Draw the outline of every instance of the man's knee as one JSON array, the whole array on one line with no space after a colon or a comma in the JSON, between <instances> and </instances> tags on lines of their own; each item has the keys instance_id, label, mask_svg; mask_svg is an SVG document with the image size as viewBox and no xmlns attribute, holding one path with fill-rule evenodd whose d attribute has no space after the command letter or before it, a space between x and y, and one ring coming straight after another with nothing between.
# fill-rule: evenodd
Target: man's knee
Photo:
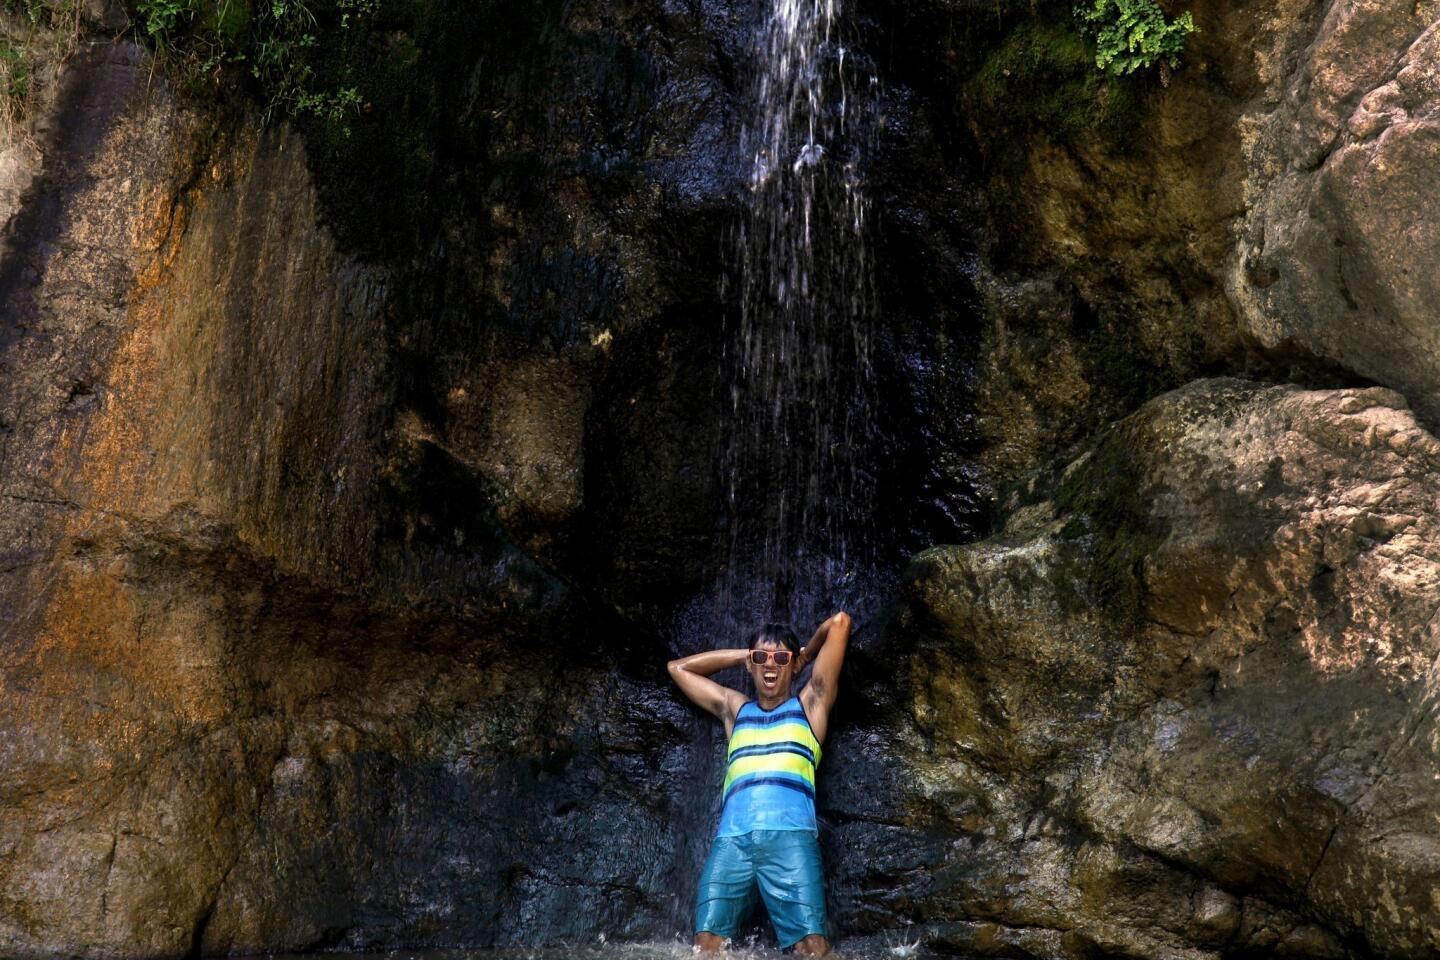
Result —
<instances>
[{"instance_id":1,"label":"man's knee","mask_svg":"<svg viewBox=\"0 0 1440 960\"><path fill-rule=\"evenodd\" d=\"M697 932L695 935L694 948L697 952L706 953L720 953L724 948L725 938L711 932Z\"/></svg>"},{"instance_id":2,"label":"man's knee","mask_svg":"<svg viewBox=\"0 0 1440 960\"><path fill-rule=\"evenodd\" d=\"M824 936L817 934L810 934L795 944L794 950L796 954L807 956L824 956L832 952L830 942Z\"/></svg>"}]
</instances>

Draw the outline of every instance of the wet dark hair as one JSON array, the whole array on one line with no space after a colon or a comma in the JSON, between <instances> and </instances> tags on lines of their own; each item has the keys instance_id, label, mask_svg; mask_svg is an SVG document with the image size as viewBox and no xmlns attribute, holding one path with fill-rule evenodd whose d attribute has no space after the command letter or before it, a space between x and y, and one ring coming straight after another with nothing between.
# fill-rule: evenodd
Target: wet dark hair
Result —
<instances>
[{"instance_id":1,"label":"wet dark hair","mask_svg":"<svg viewBox=\"0 0 1440 960\"><path fill-rule=\"evenodd\" d=\"M788 625L776 623L767 623L752 634L748 643L749 649L755 649L760 643L770 643L782 645L793 654L798 655L801 649L801 645L797 636Z\"/></svg>"}]
</instances>

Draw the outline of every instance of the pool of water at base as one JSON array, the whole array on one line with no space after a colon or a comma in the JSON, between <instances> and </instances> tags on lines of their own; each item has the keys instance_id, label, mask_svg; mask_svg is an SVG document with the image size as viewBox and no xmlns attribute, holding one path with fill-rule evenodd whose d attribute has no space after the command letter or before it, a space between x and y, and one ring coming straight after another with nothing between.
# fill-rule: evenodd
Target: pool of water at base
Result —
<instances>
[{"instance_id":1,"label":"pool of water at base","mask_svg":"<svg viewBox=\"0 0 1440 960\"><path fill-rule=\"evenodd\" d=\"M379 952L336 952L266 955L269 960L398 960L695 960L697 955L689 944L678 940L667 942L619 943L604 942L572 946L518 947L514 946L485 949L410 949ZM938 956L925 947L917 931L915 935L889 934L837 940L833 956L856 960L903 960ZM733 943L718 960L790 960L798 955L783 953L775 947L751 940ZM947 950L946 960L961 960Z\"/></svg>"}]
</instances>

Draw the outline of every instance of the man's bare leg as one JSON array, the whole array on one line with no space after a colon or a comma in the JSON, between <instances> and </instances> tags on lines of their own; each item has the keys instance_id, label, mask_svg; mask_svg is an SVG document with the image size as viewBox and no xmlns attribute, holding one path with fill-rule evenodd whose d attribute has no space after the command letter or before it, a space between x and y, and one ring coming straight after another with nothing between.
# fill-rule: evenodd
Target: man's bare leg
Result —
<instances>
[{"instance_id":1,"label":"man's bare leg","mask_svg":"<svg viewBox=\"0 0 1440 960\"><path fill-rule=\"evenodd\" d=\"M811 934L799 941L794 948L794 952L799 955L810 956L824 956L831 953L832 948L829 942L824 936L817 934Z\"/></svg>"},{"instance_id":2,"label":"man's bare leg","mask_svg":"<svg viewBox=\"0 0 1440 960\"><path fill-rule=\"evenodd\" d=\"M725 938L709 932L699 932L695 934L694 949L698 952L712 954L721 952L725 942Z\"/></svg>"}]
</instances>

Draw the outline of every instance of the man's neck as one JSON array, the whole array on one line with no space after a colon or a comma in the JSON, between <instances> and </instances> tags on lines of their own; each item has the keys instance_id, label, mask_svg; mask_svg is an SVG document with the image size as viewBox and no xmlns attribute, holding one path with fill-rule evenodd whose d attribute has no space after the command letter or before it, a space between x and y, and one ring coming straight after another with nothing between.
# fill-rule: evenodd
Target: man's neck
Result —
<instances>
[{"instance_id":1,"label":"man's neck","mask_svg":"<svg viewBox=\"0 0 1440 960\"><path fill-rule=\"evenodd\" d=\"M771 711L791 698L791 693L788 688L784 691L780 692L773 696L769 697L763 694L757 692L757 704L762 710Z\"/></svg>"}]
</instances>

